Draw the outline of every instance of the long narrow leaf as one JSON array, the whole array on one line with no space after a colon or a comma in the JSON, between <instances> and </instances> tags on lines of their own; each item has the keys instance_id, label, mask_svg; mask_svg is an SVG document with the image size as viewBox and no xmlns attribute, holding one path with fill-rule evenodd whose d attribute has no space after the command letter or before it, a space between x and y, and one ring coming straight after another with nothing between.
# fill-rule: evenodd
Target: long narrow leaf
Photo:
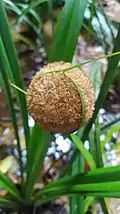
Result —
<instances>
[{"instance_id":1,"label":"long narrow leaf","mask_svg":"<svg viewBox=\"0 0 120 214\"><path fill-rule=\"evenodd\" d=\"M59 193L53 193L47 196L48 197L41 198L41 197L36 200L36 204L41 204L46 203L53 200L67 195L71 196L75 194L78 194L82 196L82 195L86 196L104 198L102 197L115 198L120 198L120 192L88 192L82 193L81 191L77 191L73 190L75 191L71 193L68 189L68 191L64 191Z\"/></svg>"},{"instance_id":2,"label":"long narrow leaf","mask_svg":"<svg viewBox=\"0 0 120 214\"><path fill-rule=\"evenodd\" d=\"M62 11L58 20L57 27L54 37L52 49L51 50L50 61L61 61L59 60L68 61L72 61L73 56L76 46L77 39L83 22L84 14L85 9L87 4L87 0L66 0L65 3L65 5Z\"/></svg>"},{"instance_id":3,"label":"long narrow leaf","mask_svg":"<svg viewBox=\"0 0 120 214\"><path fill-rule=\"evenodd\" d=\"M45 2L48 2L50 0L38 0L34 1L27 5L29 6L23 10L22 13L21 13L16 21L16 25L17 24L19 23L19 24L23 21L24 17L30 10L35 8L41 4Z\"/></svg>"},{"instance_id":4,"label":"long narrow leaf","mask_svg":"<svg viewBox=\"0 0 120 214\"><path fill-rule=\"evenodd\" d=\"M115 197L120 197L120 181L114 182L108 182L88 184L87 183L83 185L74 185L74 182L71 186L64 188L66 187L62 187L47 189L44 193L44 194L38 197L37 198L36 202L39 201L43 202L42 201L42 200L47 202L48 201L61 196L74 194L78 194L86 196L104 197L112 197L117 196Z\"/></svg>"},{"instance_id":5,"label":"long narrow leaf","mask_svg":"<svg viewBox=\"0 0 120 214\"><path fill-rule=\"evenodd\" d=\"M91 129L92 125L93 124L102 105L105 99L108 89L110 85L114 79L116 69L118 65L120 58L120 54L119 56L120 50L120 27L119 27L114 46L113 50L112 55L111 54L107 56L107 57L110 56L112 57L109 59L108 68L106 73L102 84L100 93L96 102L95 109L93 116L91 120L87 126L85 128L82 134L81 139L84 142L87 138L88 140L88 136ZM76 150L73 156L72 160L74 160L78 153ZM92 61L97 60L95 59L91 60L88 60L87 63L91 62ZM84 64L84 62L80 65L86 64L86 61ZM77 67L75 66L74 66L72 67ZM101 58L100 56L99 59ZM106 56L104 57L106 58ZM118 53L115 53L116 52Z\"/></svg>"},{"instance_id":6,"label":"long narrow leaf","mask_svg":"<svg viewBox=\"0 0 120 214\"><path fill-rule=\"evenodd\" d=\"M120 116L118 117L111 122L101 128L101 131L105 131L110 128L112 127L110 126L116 125L114 124L120 123Z\"/></svg>"},{"instance_id":7,"label":"long narrow leaf","mask_svg":"<svg viewBox=\"0 0 120 214\"><path fill-rule=\"evenodd\" d=\"M13 208L11 209L18 207L18 204L13 201L2 196L0 196L0 207L7 208Z\"/></svg>"},{"instance_id":8,"label":"long narrow leaf","mask_svg":"<svg viewBox=\"0 0 120 214\"><path fill-rule=\"evenodd\" d=\"M3 81L2 81L5 93L7 99L8 105L10 109L11 116L14 129L15 132L15 136L17 141L17 145L19 156L19 161L22 177L23 179L23 174L22 157L20 145L19 133L18 132L17 120L14 108L13 103L11 92L9 86L8 78L7 73L7 71L10 75L10 67L8 62L7 57L5 53L4 47L2 42L0 38L0 66L1 76Z\"/></svg>"},{"instance_id":9,"label":"long narrow leaf","mask_svg":"<svg viewBox=\"0 0 120 214\"><path fill-rule=\"evenodd\" d=\"M95 122L95 129L90 132L89 137L90 143L90 147L91 153L95 160L97 167L103 167L102 152L101 153L100 136L101 132L100 131L99 117L98 116ZM101 63L97 62L93 62L91 67L90 78L92 82L95 92L95 98L97 99L100 92L100 90L102 79L102 70ZM100 204L105 214L108 214L107 206L106 205L105 200L104 198L100 200ZM91 139L91 138L93 134L93 139ZM88 199L90 198L88 197L87 197ZM94 199L93 196L92 199Z\"/></svg>"},{"instance_id":10,"label":"long narrow leaf","mask_svg":"<svg viewBox=\"0 0 120 214\"><path fill-rule=\"evenodd\" d=\"M86 197L86 199L84 201L84 213L86 213L87 212L89 207L93 202L95 200L94 197L90 196Z\"/></svg>"},{"instance_id":11,"label":"long narrow leaf","mask_svg":"<svg viewBox=\"0 0 120 214\"><path fill-rule=\"evenodd\" d=\"M13 1L6 0L3 1L9 6L9 10L10 9L16 13L18 15L20 15L22 12L20 8L16 6L17 5L12 2ZM36 27L35 25L28 17L24 15L24 19L26 23L30 26L37 35L39 38L40 36L39 31Z\"/></svg>"},{"instance_id":12,"label":"long narrow leaf","mask_svg":"<svg viewBox=\"0 0 120 214\"><path fill-rule=\"evenodd\" d=\"M19 15L20 11L19 9L15 4L15 3L10 0L3 0L4 3L8 5L10 9L11 9Z\"/></svg>"},{"instance_id":13,"label":"long narrow leaf","mask_svg":"<svg viewBox=\"0 0 120 214\"><path fill-rule=\"evenodd\" d=\"M81 213L82 214L84 209L84 198L81 196L77 195L73 195L69 198L70 214L77 214ZM72 164L71 169L72 176L73 175L79 173L81 168L81 164L82 164L80 156L81 155L80 153Z\"/></svg>"},{"instance_id":14,"label":"long narrow leaf","mask_svg":"<svg viewBox=\"0 0 120 214\"><path fill-rule=\"evenodd\" d=\"M106 198L120 198L120 192L95 192L97 193L91 192L93 193L89 192L91 193L86 193L86 196L91 196L91 195L97 198L97 197L101 198L105 197Z\"/></svg>"},{"instance_id":15,"label":"long narrow leaf","mask_svg":"<svg viewBox=\"0 0 120 214\"><path fill-rule=\"evenodd\" d=\"M97 118L95 122L95 126L94 135L95 135L94 140L95 140L94 144L96 152L96 162L97 168L103 167L104 166L102 156L101 144L100 140L100 136L101 132L100 131L99 116L97 116ZM105 214L109 214L105 199L103 198L99 200L101 207L104 213Z\"/></svg>"},{"instance_id":16,"label":"long narrow leaf","mask_svg":"<svg viewBox=\"0 0 120 214\"><path fill-rule=\"evenodd\" d=\"M83 135L85 136L83 138L85 139L91 128L91 127L95 120L99 111L99 110L101 107L104 101L107 94L108 89L110 85L114 79L116 69L118 64L120 60L120 55L116 55L116 56L111 57L108 64L108 68L104 78L104 80L102 84L100 93L98 98L96 102L95 109L93 116L85 131ZM113 50L113 53L118 51L119 53L120 49L120 27L119 27L117 36L115 42Z\"/></svg>"},{"instance_id":17,"label":"long narrow leaf","mask_svg":"<svg viewBox=\"0 0 120 214\"><path fill-rule=\"evenodd\" d=\"M107 132L105 138L102 142L101 140L101 147L103 151L105 144L109 142L111 139L113 135L113 133L115 133L119 131L120 129L120 124L116 125L114 125L114 126L110 128L108 134Z\"/></svg>"},{"instance_id":18,"label":"long narrow leaf","mask_svg":"<svg viewBox=\"0 0 120 214\"><path fill-rule=\"evenodd\" d=\"M0 181L2 186L15 198L20 201L22 201L22 198L19 192L16 187L7 177L8 176L6 176L2 173L0 171Z\"/></svg>"},{"instance_id":19,"label":"long narrow leaf","mask_svg":"<svg viewBox=\"0 0 120 214\"><path fill-rule=\"evenodd\" d=\"M113 182L108 182L100 183L96 184L96 183L91 184L77 185L73 187L72 186L72 190L74 190L80 192L80 191L84 193L85 192L108 192L106 191L110 192L108 191L113 192L120 192L120 181L117 181Z\"/></svg>"},{"instance_id":20,"label":"long narrow leaf","mask_svg":"<svg viewBox=\"0 0 120 214\"><path fill-rule=\"evenodd\" d=\"M51 134L46 132L45 131L40 129L38 125L35 125L34 130L33 130L31 139L30 143L28 147L28 158L27 165L28 169L27 180L26 197L29 201L29 199L32 193L34 184L39 176L40 176L41 171L44 159L49 146L51 141Z\"/></svg>"},{"instance_id":21,"label":"long narrow leaf","mask_svg":"<svg viewBox=\"0 0 120 214\"><path fill-rule=\"evenodd\" d=\"M107 201L103 198L104 199L99 199L99 202L103 211L104 214L109 214L106 202Z\"/></svg>"},{"instance_id":22,"label":"long narrow leaf","mask_svg":"<svg viewBox=\"0 0 120 214\"><path fill-rule=\"evenodd\" d=\"M34 10L30 8L28 11L29 11L29 12L35 19L38 23L39 25L39 27L43 25L42 21L38 13ZM22 3L18 4L17 5L22 8L22 11L26 11L24 10L28 9L29 5L27 4L20 4ZM24 15L23 17L21 13L24 13L22 12L21 12L18 14L21 18L20 19L26 20L26 18L27 18L25 14ZM18 21L19 22L19 18ZM17 23L16 24L17 26Z\"/></svg>"},{"instance_id":23,"label":"long narrow leaf","mask_svg":"<svg viewBox=\"0 0 120 214\"><path fill-rule=\"evenodd\" d=\"M98 116L95 122L95 131L94 132L95 136L94 140L95 138L95 142L94 142L96 149L96 162L97 168L103 167L102 151L101 149L100 134L101 134L100 129L99 118Z\"/></svg>"},{"instance_id":24,"label":"long narrow leaf","mask_svg":"<svg viewBox=\"0 0 120 214\"><path fill-rule=\"evenodd\" d=\"M14 45L12 41L11 29L10 28L6 14L6 13L3 6L3 2L0 0L0 12L1 16L0 23L0 33L2 40L3 41L6 52L13 74L14 79L14 83L21 88L24 89L23 79L22 81L22 79L19 65L16 52ZM18 91L18 95L17 97L19 100L20 110L23 122L24 128L24 130L26 142L26 145L29 139L29 134L28 119L28 115L26 101L24 94L23 94Z\"/></svg>"},{"instance_id":25,"label":"long narrow leaf","mask_svg":"<svg viewBox=\"0 0 120 214\"><path fill-rule=\"evenodd\" d=\"M53 188L60 188L58 187L68 188L74 184L74 185L81 184L97 183L119 181L120 175L120 166L115 166L117 167L113 167L101 168L91 171L87 173L82 173L77 175L65 177L58 180L50 184L49 184L44 188L38 192L37 197L45 192L49 189L49 190Z\"/></svg>"},{"instance_id":26,"label":"long narrow leaf","mask_svg":"<svg viewBox=\"0 0 120 214\"><path fill-rule=\"evenodd\" d=\"M92 28L92 22L95 12L95 0L92 0L90 10L90 14L89 27Z\"/></svg>"},{"instance_id":27,"label":"long narrow leaf","mask_svg":"<svg viewBox=\"0 0 120 214\"><path fill-rule=\"evenodd\" d=\"M81 142L78 136L74 134L71 134L71 137L75 145L80 151L84 158L85 158L91 169L92 170L96 168L96 165L92 156L88 150L86 150L83 144L83 142Z\"/></svg>"}]
</instances>

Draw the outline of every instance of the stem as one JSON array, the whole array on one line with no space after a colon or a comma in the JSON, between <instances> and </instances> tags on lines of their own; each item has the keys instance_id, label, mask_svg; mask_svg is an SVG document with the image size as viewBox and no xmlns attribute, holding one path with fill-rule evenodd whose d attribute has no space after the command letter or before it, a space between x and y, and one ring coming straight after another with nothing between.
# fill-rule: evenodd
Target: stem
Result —
<instances>
[{"instance_id":1,"label":"stem","mask_svg":"<svg viewBox=\"0 0 120 214\"><path fill-rule=\"evenodd\" d=\"M14 84L10 82L10 85L13 87L26 95L27 95L27 92L24 90L20 88Z\"/></svg>"},{"instance_id":2,"label":"stem","mask_svg":"<svg viewBox=\"0 0 120 214\"><path fill-rule=\"evenodd\" d=\"M71 138L73 143L80 152L83 157L84 157L88 164L92 171L93 170L96 168L96 165L92 156L89 151L85 149L83 142L79 139L79 137L74 134L71 134ZM83 171L82 169L81 173Z\"/></svg>"},{"instance_id":3,"label":"stem","mask_svg":"<svg viewBox=\"0 0 120 214\"><path fill-rule=\"evenodd\" d=\"M109 128L113 125L119 122L120 122L120 116L114 120L106 125L102 127L101 126L101 131L104 131Z\"/></svg>"},{"instance_id":4,"label":"stem","mask_svg":"<svg viewBox=\"0 0 120 214\"><path fill-rule=\"evenodd\" d=\"M118 52L114 52L110 54L101 56L96 58L92 58L84 62L76 64L76 65L71 66L68 68L60 70L52 71L53 72L49 72L47 73L60 72L66 72L77 67L79 67L92 62L97 61L101 59L106 58L106 59L114 56L120 55L120 51Z\"/></svg>"},{"instance_id":5,"label":"stem","mask_svg":"<svg viewBox=\"0 0 120 214\"><path fill-rule=\"evenodd\" d=\"M102 154L100 142L100 129L99 118L98 116L95 122L95 127L96 125L95 130L95 134L94 132L95 136L95 140L96 154L96 162L97 168L100 168L104 166L103 159L102 158Z\"/></svg>"},{"instance_id":6,"label":"stem","mask_svg":"<svg viewBox=\"0 0 120 214\"><path fill-rule=\"evenodd\" d=\"M77 65L71 66L70 67L65 69L59 70L48 72L47 72L43 75L49 74L47 73L52 73L57 72L55 73L60 72L66 72L72 69L76 68L80 66L82 66L89 63L100 60L100 59L107 58L115 56L120 55L120 50L119 52L115 52L111 54L101 56L96 58L92 58L84 62L76 64ZM16 85L10 82L10 85L26 95L27 95L27 91L26 93L25 90L22 89Z\"/></svg>"}]
</instances>

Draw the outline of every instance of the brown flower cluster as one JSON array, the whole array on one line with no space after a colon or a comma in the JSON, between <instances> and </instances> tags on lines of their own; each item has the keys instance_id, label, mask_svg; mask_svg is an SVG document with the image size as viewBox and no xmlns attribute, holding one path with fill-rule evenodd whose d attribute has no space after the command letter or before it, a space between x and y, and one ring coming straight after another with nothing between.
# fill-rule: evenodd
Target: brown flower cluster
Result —
<instances>
[{"instance_id":1,"label":"brown flower cluster","mask_svg":"<svg viewBox=\"0 0 120 214\"><path fill-rule=\"evenodd\" d=\"M27 92L27 98L29 111L31 115L38 124L42 128L48 131L58 133L56 132L63 133L70 133L80 128L82 124L83 116L83 108L84 108L85 114L84 119L84 123L88 122L92 116L94 108L94 91L89 79L87 75L83 71L78 68L72 69L66 72L53 72L55 71L65 69L71 66L71 63L59 62L50 63L39 71L32 80ZM79 86L84 102L84 106L83 105L81 95L78 89ZM77 83L78 87L74 84Z\"/></svg>"}]
</instances>

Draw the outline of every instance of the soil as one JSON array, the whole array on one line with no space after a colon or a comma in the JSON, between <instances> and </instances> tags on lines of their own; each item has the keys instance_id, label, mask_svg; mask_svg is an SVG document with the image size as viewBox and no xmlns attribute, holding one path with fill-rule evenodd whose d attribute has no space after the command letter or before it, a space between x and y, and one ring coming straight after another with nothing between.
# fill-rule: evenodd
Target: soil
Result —
<instances>
[{"instance_id":1,"label":"soil","mask_svg":"<svg viewBox=\"0 0 120 214\"><path fill-rule=\"evenodd\" d=\"M45 204L41 206L35 207L33 211L32 210L32 209L28 211L22 212L21 210L18 214L68 214L68 213L67 209L68 210L66 205L64 205L53 203L48 203L46 204ZM0 209L0 214L16 214L18 213L16 212L12 212L12 211L8 209L9 210Z\"/></svg>"}]
</instances>

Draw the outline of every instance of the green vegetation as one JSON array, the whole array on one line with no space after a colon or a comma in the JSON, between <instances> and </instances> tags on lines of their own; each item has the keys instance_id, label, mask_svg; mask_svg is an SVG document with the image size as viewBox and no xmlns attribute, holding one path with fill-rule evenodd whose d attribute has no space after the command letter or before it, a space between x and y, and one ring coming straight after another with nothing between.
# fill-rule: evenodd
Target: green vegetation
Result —
<instances>
[{"instance_id":1,"label":"green vegetation","mask_svg":"<svg viewBox=\"0 0 120 214\"><path fill-rule=\"evenodd\" d=\"M117 23L115 26L117 33L116 37L114 38L112 23L107 19L101 7L98 9L95 5L95 1L87 2L87 0L67 0L57 19L57 23L53 22L53 34L52 44L48 45L49 41L44 33L42 33L43 24L45 19L44 15L45 12L51 21L53 21L53 8L57 3L59 1L43 0L38 0L29 2L23 1L19 3L16 1L4 0L0 0L0 61L1 83L4 89L7 101L10 111L16 139L19 156L19 164L21 172L21 182L19 190L7 176L0 172L0 185L8 191L8 195L4 196L0 196L0 206L11 208L16 211L21 212L35 206L37 204L42 204L66 195L70 197L70 202L71 214L84 214L88 207L95 199L99 199L102 208L105 214L109 213L107 207L105 198L120 198L120 166L112 167L104 167L102 154L105 143L108 142L111 137L113 132L120 129L119 125L120 117L111 123L104 127L101 127L98 117L99 117L99 111L103 104L107 94L108 90L114 79L116 70L120 59L120 28ZM33 189L42 170L43 162L51 142L51 134L41 129L37 124L30 130L28 123L28 116L26 96L24 84L14 43L12 39L12 35L11 30L6 12L6 10L12 10L16 15L16 19L14 25L16 29L23 21L27 23L37 37L41 38L46 42L48 57L49 62L59 61L72 62L74 53L76 48L76 43L81 29L84 28L90 35L97 37L99 41L104 47L105 55L100 57L76 64L72 68L81 66L88 63L95 62L100 59L104 58L108 58L108 67L102 82L98 80L101 69L98 63L91 71L90 77L94 87L96 95L95 111L89 124L86 125L75 134L71 134L68 136L76 147L71 161L65 169L63 176L56 181L48 184L37 192ZM21 157L21 148L18 129L18 122L16 116L15 108L12 101L12 91L13 89L20 110L21 118L24 129L24 134L27 152L27 156L26 177L23 171L23 165ZM99 21L101 34L97 36L97 32L93 28L92 21L95 16L99 19L98 13L102 14L106 21L106 25L110 30L112 38L114 42L112 50L107 56L106 51L106 34L101 23ZM89 24L87 26L84 14L87 7L89 8L90 14ZM90 168L90 171L84 173L84 163L87 162ZM89 139L90 147L89 152L84 146L84 142ZM100 141L100 135L105 133L106 137L102 143ZM70 168L71 170L71 175L65 176ZM42 9L44 13L43 15L41 11Z\"/></svg>"}]
</instances>

